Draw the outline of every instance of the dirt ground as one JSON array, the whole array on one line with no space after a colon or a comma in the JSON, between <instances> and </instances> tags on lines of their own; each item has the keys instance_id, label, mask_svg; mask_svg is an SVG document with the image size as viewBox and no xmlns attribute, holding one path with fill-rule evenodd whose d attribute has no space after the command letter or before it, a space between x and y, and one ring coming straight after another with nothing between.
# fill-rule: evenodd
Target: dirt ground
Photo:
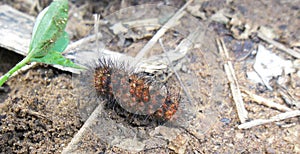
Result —
<instances>
[{"instance_id":1,"label":"dirt ground","mask_svg":"<svg viewBox=\"0 0 300 154\"><path fill-rule=\"evenodd\" d=\"M193 95L199 108L196 112L207 112L200 109L212 109L212 117L206 116L192 122L207 123L201 130L202 134L193 133L192 127L182 130L171 139L164 139L158 137L150 141L151 145L155 142L160 145L146 147L139 153L300 153L300 117L295 117L281 121L253 127L249 129L238 129L240 123L227 78L223 68L224 63L218 53L215 40L218 37L222 37L229 51L240 86L254 93L281 104L286 104L281 94L282 87L276 84L276 78L270 81L273 91L268 90L264 85L251 82L246 76L246 72L251 70L256 57L252 53L260 43L269 47L271 51L285 58L296 62L295 58L278 50L273 46L261 40L257 35L257 30L249 33L246 38L240 38L247 29L247 26L254 27L266 27L272 30L276 40L288 47L294 47L299 49L300 31L300 1L252 1L244 0L236 1L213 0L209 1L195 1L188 10L197 22L204 23L210 32L201 41L200 49L195 49L187 56L187 60L179 73ZM84 124L82 114L78 106L74 91L77 87L72 84L72 73L59 70L51 66L40 64L29 70L19 74L8 81L0 89L0 153L61 153ZM175 0L171 1L159 1L155 0L147 1L100 1L78 1L70 2L71 18L67 29L73 41L78 40L88 35L93 21L93 13L100 13L104 17L122 8L143 4L169 5L179 9L186 1ZM97 137L97 131L93 130L95 134L91 133L85 136L77 147L81 152L90 153L133 153L135 152L111 145ZM269 118L282 112L256 103L250 97L244 97L246 109L249 113L248 121L261 118ZM3 0L0 4L7 4L25 13L36 16L40 9L48 5L49 1L41 1L40 6L32 7L31 1L25 1L19 0L9 1ZM22 59L23 57L0 47L0 76L6 72ZM300 76L294 73L285 76L284 88L296 102L300 102ZM237 19L239 21L221 22L225 20L213 20L212 16L216 14L221 10L231 15L230 19ZM146 39L131 46L122 48L110 47L134 56L134 47L140 46L142 41L145 45ZM125 130L145 129L143 127L131 126L124 121L121 122ZM288 106L292 109L299 110L296 106ZM193 86L194 80L197 80L198 86ZM209 46L210 51L206 51L205 45ZM160 134L168 133L161 130ZM97 129L103 133L105 130ZM112 115L106 110L107 115ZM190 27L198 27L194 25Z\"/></svg>"}]
</instances>

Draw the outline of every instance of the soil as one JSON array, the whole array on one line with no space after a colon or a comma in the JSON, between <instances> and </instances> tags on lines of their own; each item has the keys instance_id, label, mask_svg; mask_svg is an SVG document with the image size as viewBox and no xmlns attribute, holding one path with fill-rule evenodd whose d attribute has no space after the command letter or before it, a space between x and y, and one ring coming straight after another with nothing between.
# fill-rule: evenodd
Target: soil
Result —
<instances>
[{"instance_id":1,"label":"soil","mask_svg":"<svg viewBox=\"0 0 300 154\"><path fill-rule=\"evenodd\" d=\"M284 101L280 96L280 87L274 83L270 83L275 87L272 92L261 85L253 83L246 78L246 71L251 70L255 57L250 53L260 44L269 45L262 41L254 34L245 39L237 39L232 28L242 31L244 27L239 27L233 24L224 24L209 20L205 20L200 16L196 16L195 19L208 27L199 49L194 49L186 58L184 65L179 73L197 103L195 111L187 105L185 110L180 108L178 113L193 112L192 115L205 115L199 119L193 120L183 129L175 129L173 124L155 128L130 125L111 109L103 110L104 114L89 134L85 135L77 146L77 152L94 153L134 153L134 150L120 148L120 146L111 146L110 140L98 136L109 132L111 125L100 125L110 118L114 121L121 121L117 127L129 132L134 132L138 130L146 130L159 131L161 138L141 134L145 138L152 138L146 142L150 144L139 153L300 153L300 118L296 117L282 121L258 126L244 130L237 128L240 123L225 72L222 67L223 63L217 52L214 38L223 37L233 61L238 80L240 85L255 93L271 99L284 105ZM45 64L40 64L13 77L0 88L0 153L60 153L70 142L83 125L91 112L85 114L77 104L76 91L77 87L73 83L74 77L71 73L62 71ZM288 46L300 40L300 13L299 0L291 1L231 1L214 0L202 2L195 1L192 6L199 6L198 10L205 13L207 19L220 10L229 10L243 22L271 28L277 36L275 39ZM106 16L120 9L141 4L163 4L178 8L183 5L185 1L159 1L155 0L147 1L104 1L99 2L82 0L70 3L71 18L69 22L75 23L69 25L67 30L74 41L89 35L94 13L101 13L101 15ZM255 104L251 99L245 99L246 108L249 113L250 120L260 118L268 118L282 112L264 106ZM6 72L22 59L23 57L0 47L0 76ZM30 1L23 3L19 0L13 1L2 1L0 4L8 4L23 12L35 16L41 9L48 5L48 0L41 3L39 7L33 7ZM300 102L300 77L293 73L287 77L286 88L296 101ZM134 42L134 40L129 41L136 43L129 47L120 48L110 47L133 56L147 41ZM274 49L273 51L285 58L294 60L291 56ZM200 134L192 130L200 127L193 123L201 123ZM166 41L174 42L177 38L168 37ZM94 109L97 104L87 103L87 105ZM174 130L178 134L165 135ZM189 120L183 118L183 123ZM165 139L166 136L173 139ZM74 12L79 16L75 17Z\"/></svg>"}]
</instances>

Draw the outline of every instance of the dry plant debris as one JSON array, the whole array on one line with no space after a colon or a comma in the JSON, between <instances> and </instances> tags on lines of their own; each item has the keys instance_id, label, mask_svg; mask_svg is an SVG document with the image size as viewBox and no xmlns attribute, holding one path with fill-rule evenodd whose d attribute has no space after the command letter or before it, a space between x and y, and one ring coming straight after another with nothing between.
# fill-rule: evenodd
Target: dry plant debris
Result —
<instances>
[{"instance_id":1,"label":"dry plant debris","mask_svg":"<svg viewBox=\"0 0 300 154\"><path fill-rule=\"evenodd\" d=\"M233 98L235 103L239 118L241 122L241 123L245 123L248 118L248 113L245 108L245 107L241 93L238 81L231 61L226 47L223 40L222 39L218 39L217 42L219 49L220 54L224 61L224 67L227 77L229 81L230 86Z\"/></svg>"}]
</instances>

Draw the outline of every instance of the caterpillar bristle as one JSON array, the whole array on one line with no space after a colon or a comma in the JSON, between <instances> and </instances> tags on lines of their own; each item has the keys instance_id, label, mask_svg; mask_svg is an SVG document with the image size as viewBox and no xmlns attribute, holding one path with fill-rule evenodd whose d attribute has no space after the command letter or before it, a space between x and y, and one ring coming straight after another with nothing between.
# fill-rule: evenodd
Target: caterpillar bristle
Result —
<instances>
[{"instance_id":1,"label":"caterpillar bristle","mask_svg":"<svg viewBox=\"0 0 300 154\"><path fill-rule=\"evenodd\" d=\"M179 99L171 92L168 84L156 81L154 75L143 72L136 72L138 66L130 66L128 61L101 57L99 58L89 66L87 66L89 69L84 76L83 80L87 80L89 88L94 90L96 94L100 99L105 100L105 109L113 111L118 115L133 125L150 125L154 122L158 124L169 121L176 112L178 108Z\"/></svg>"}]
</instances>

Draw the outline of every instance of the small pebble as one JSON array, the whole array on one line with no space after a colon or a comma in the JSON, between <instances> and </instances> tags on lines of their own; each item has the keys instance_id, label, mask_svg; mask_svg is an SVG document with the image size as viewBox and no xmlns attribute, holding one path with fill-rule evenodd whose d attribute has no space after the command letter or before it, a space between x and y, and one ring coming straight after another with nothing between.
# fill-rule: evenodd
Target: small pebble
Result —
<instances>
[{"instance_id":1,"label":"small pebble","mask_svg":"<svg viewBox=\"0 0 300 154\"><path fill-rule=\"evenodd\" d=\"M227 125L228 124L229 124L231 120L227 118L222 118L220 121Z\"/></svg>"}]
</instances>

